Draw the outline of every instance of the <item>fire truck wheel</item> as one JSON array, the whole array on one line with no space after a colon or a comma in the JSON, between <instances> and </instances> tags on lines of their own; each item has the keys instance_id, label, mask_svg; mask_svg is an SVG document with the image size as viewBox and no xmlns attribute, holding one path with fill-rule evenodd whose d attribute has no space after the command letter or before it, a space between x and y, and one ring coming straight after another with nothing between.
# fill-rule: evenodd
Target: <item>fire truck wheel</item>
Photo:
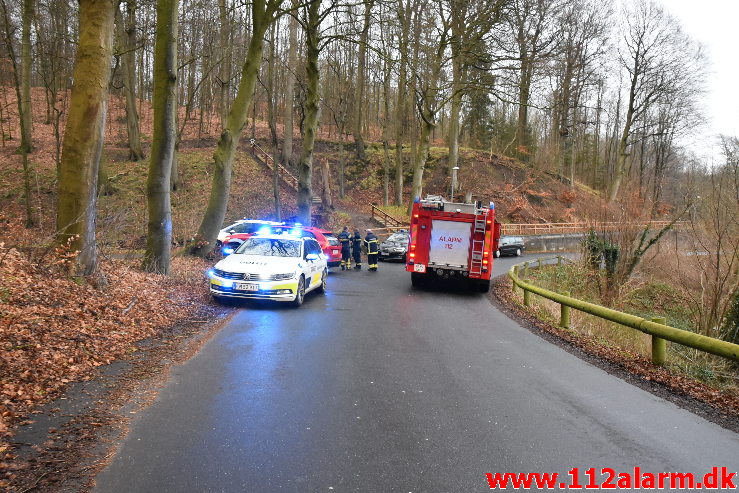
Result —
<instances>
[{"instance_id":1,"label":"fire truck wheel","mask_svg":"<svg viewBox=\"0 0 739 493\"><path fill-rule=\"evenodd\" d=\"M477 284L477 291L481 293L486 293L489 291L490 285L490 281L488 280L479 280Z\"/></svg>"},{"instance_id":2,"label":"fire truck wheel","mask_svg":"<svg viewBox=\"0 0 739 493\"><path fill-rule=\"evenodd\" d=\"M414 287L421 287L425 285L426 283L426 279L424 275L416 273L411 273L411 279L413 288Z\"/></svg>"}]
</instances>

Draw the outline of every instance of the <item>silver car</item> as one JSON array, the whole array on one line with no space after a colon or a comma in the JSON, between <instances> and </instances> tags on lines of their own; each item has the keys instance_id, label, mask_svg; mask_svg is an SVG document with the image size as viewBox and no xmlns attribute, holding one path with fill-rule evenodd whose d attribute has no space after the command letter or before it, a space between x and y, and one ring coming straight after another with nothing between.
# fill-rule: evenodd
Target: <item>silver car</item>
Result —
<instances>
[{"instance_id":1,"label":"silver car","mask_svg":"<svg viewBox=\"0 0 739 493\"><path fill-rule=\"evenodd\" d=\"M379 253L379 260L387 260L396 259L405 262L408 249L409 239L409 232L402 230L392 234L384 241L380 244Z\"/></svg>"}]
</instances>

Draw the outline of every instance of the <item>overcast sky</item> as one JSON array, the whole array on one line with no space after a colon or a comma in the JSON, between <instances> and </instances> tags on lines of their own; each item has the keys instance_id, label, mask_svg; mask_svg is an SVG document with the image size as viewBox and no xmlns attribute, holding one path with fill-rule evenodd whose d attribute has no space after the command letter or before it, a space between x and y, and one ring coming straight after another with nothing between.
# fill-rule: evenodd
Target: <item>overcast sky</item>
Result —
<instances>
[{"instance_id":1,"label":"overcast sky","mask_svg":"<svg viewBox=\"0 0 739 493\"><path fill-rule=\"evenodd\" d=\"M705 133L706 137L720 133L732 136L739 136L739 24L739 0L660 0L666 9L681 22L685 30L694 38L705 46L710 61L708 80L708 92L705 103L706 115L709 120Z\"/></svg>"}]
</instances>

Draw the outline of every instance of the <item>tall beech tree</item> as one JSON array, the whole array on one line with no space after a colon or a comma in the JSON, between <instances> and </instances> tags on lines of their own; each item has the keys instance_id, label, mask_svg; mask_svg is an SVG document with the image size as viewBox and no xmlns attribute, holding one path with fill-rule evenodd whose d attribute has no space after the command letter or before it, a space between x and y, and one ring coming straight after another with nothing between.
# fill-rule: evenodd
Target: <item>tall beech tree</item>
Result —
<instances>
[{"instance_id":1,"label":"tall beech tree","mask_svg":"<svg viewBox=\"0 0 739 493\"><path fill-rule=\"evenodd\" d=\"M328 15L328 11L321 13L320 8L321 0L310 0L303 8L303 15L302 22L305 33L305 45L306 95L304 104L305 112L303 146L299 165L298 182L298 215L303 224L311 224L312 188L312 171L313 155L319 114L320 86L319 60L320 48L320 25L323 18Z\"/></svg>"},{"instance_id":2,"label":"tall beech tree","mask_svg":"<svg viewBox=\"0 0 739 493\"><path fill-rule=\"evenodd\" d=\"M296 77L295 73L298 65L297 57L298 47L298 21L293 15L288 18L289 26L288 61L286 73L285 88L285 102L283 126L284 135L281 158L282 164L286 166L293 164L293 139L294 89L296 81ZM297 6L297 0L292 0L292 7L294 11Z\"/></svg>"},{"instance_id":3,"label":"tall beech tree","mask_svg":"<svg viewBox=\"0 0 739 493\"><path fill-rule=\"evenodd\" d=\"M247 52L237 93L230 110L213 156L213 176L210 197L205 214L190 250L193 255L204 256L211 252L214 247L218 232L225 218L231 182L234 156L253 100L258 73L262 59L264 36L271 23L275 21L282 0L254 0L251 6L251 37L248 43Z\"/></svg>"},{"instance_id":4,"label":"tall beech tree","mask_svg":"<svg viewBox=\"0 0 739 493\"><path fill-rule=\"evenodd\" d=\"M31 171L28 156L32 149L31 134L31 118L30 83L31 67L30 18L33 14L33 1L24 0L22 15L22 44L21 68L16 60L13 36L15 30L8 7L5 0L1 1L5 31L5 41L11 63L13 67L13 75L21 134L21 143L18 150L22 157L22 162L24 181L24 194L26 214L25 227L32 227L35 223L31 201Z\"/></svg>"},{"instance_id":5,"label":"tall beech tree","mask_svg":"<svg viewBox=\"0 0 739 493\"><path fill-rule=\"evenodd\" d=\"M627 170L626 164L634 138L634 127L643 120L649 110L660 98L671 97L670 93L673 88L674 77L681 77L687 69L684 65L685 51L690 47L686 42L686 38L673 18L668 15L661 6L654 2L650 1L645 3L634 3L624 13L623 45L619 60L626 77L628 88L626 99L626 113L617 147L617 153L614 173L608 188L608 198L611 202L616 199L623 179ZM638 138L644 138L647 132L641 131Z\"/></svg>"},{"instance_id":6,"label":"tall beech tree","mask_svg":"<svg viewBox=\"0 0 739 493\"><path fill-rule=\"evenodd\" d=\"M145 158L141 145L141 138L136 93L136 49L137 43L136 0L126 0L126 13L125 20L121 20L124 29L123 40L124 52L122 58L123 79L125 88L126 106L126 118L129 146L129 160L138 161Z\"/></svg>"},{"instance_id":7,"label":"tall beech tree","mask_svg":"<svg viewBox=\"0 0 739 493\"><path fill-rule=\"evenodd\" d=\"M368 39L371 17L371 10L375 0L364 0L364 9L362 29L360 35L358 49L358 57L356 81L354 98L353 133L356 148L355 151L357 159L362 160L366 160L365 145L362 134L364 95L366 82L366 65L368 46Z\"/></svg>"},{"instance_id":8,"label":"tall beech tree","mask_svg":"<svg viewBox=\"0 0 739 493\"><path fill-rule=\"evenodd\" d=\"M145 270L164 274L168 274L170 265L172 229L171 204L170 200L171 170L175 152L176 132L177 91L177 41L179 0L158 0L154 55L154 89L153 102L154 122L152 148L147 185L148 225L147 230L147 245L143 265Z\"/></svg>"},{"instance_id":9,"label":"tall beech tree","mask_svg":"<svg viewBox=\"0 0 739 493\"><path fill-rule=\"evenodd\" d=\"M435 25L438 37L425 37L422 49L422 57L425 61L415 74L416 84L416 104L421 122L421 129L418 148L414 158L414 164L411 194L407 209L409 214L412 208L414 199L422 195L424 173L431 146L431 136L437 125L437 115L447 101L442 101L443 90L441 80L442 71L447 60L447 53L450 41L450 18L448 12L441 10L435 14L423 19L424 32L431 25Z\"/></svg>"},{"instance_id":10,"label":"tall beech tree","mask_svg":"<svg viewBox=\"0 0 739 493\"><path fill-rule=\"evenodd\" d=\"M79 40L74 67L71 98L63 143L58 184L57 223L57 241L62 244L69 244L72 250L79 251L74 275L89 275L95 272L97 256L95 237L98 171L102 152L107 111L108 89L111 72L115 10L117 6L117 0L79 0Z\"/></svg>"},{"instance_id":11,"label":"tall beech tree","mask_svg":"<svg viewBox=\"0 0 739 493\"><path fill-rule=\"evenodd\" d=\"M23 123L21 126L22 131L21 150L24 154L30 153L33 147L32 140L32 120L31 87L32 59L31 26L33 18L35 14L35 0L23 0L22 19L21 48L21 104L22 108L21 117Z\"/></svg>"}]
</instances>

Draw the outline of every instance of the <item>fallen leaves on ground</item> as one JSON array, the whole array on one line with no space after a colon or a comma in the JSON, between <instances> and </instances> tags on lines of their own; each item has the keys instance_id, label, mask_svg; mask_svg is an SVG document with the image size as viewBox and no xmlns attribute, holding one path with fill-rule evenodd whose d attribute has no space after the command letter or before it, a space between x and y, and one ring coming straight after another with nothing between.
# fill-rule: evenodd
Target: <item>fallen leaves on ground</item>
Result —
<instances>
[{"instance_id":1,"label":"fallen leaves on ground","mask_svg":"<svg viewBox=\"0 0 739 493\"><path fill-rule=\"evenodd\" d=\"M187 317L206 301L207 292L202 275L207 265L199 259L177 258L173 264L174 275L169 277L141 272L135 263L122 261L105 261L100 267L100 273L106 281L105 286L96 288L89 284L78 285L53 266L53 262L42 264L34 262L17 250L0 245L0 452L9 442L12 426L38 406L59 395L69 383L91 379L96 368L137 350L135 343L161 333Z\"/></svg>"}]
</instances>

